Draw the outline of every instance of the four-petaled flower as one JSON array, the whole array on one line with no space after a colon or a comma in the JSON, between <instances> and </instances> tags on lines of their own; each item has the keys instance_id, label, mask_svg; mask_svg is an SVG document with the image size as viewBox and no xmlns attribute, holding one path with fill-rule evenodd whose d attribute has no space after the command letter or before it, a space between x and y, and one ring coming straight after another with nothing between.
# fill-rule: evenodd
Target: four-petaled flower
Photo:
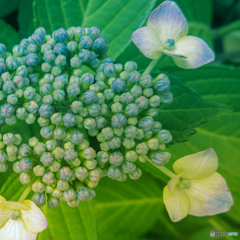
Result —
<instances>
[{"instance_id":1,"label":"four-petaled flower","mask_svg":"<svg viewBox=\"0 0 240 240\"><path fill-rule=\"evenodd\" d=\"M177 175L170 180L163 190L163 200L172 221L176 222L188 215L201 216L212 215L223 212L228 211L233 203L233 200L230 192L224 179L216 170L218 166L218 159L214 150L209 148L204 151L181 158L173 164L173 170Z\"/></svg>"},{"instance_id":2,"label":"four-petaled flower","mask_svg":"<svg viewBox=\"0 0 240 240\"><path fill-rule=\"evenodd\" d=\"M209 47L205 41L198 37L192 36L187 36L188 30L188 24L186 19L181 11L175 2L169 1L165 1L156 8L151 14L147 22L147 26L136 30L131 37L132 40L143 54L147 57L151 59L158 59L163 53L173 57L173 59L176 65L182 68L189 69L197 68L201 66L210 62L214 61L215 57L214 53Z\"/></svg>"},{"instance_id":3,"label":"four-petaled flower","mask_svg":"<svg viewBox=\"0 0 240 240\"><path fill-rule=\"evenodd\" d=\"M25 200L21 203L12 201L6 201L5 197L0 196L0 239L5 240L34 240L37 238L37 234L47 228L48 224L47 220L42 212L33 202L29 200Z\"/></svg>"}]
</instances>

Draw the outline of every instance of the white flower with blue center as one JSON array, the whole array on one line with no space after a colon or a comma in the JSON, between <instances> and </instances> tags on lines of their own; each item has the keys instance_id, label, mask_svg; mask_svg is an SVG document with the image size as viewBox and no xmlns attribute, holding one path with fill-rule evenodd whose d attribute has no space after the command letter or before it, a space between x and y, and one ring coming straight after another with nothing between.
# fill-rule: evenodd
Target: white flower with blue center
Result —
<instances>
[{"instance_id":1,"label":"white flower with blue center","mask_svg":"<svg viewBox=\"0 0 240 240\"><path fill-rule=\"evenodd\" d=\"M214 150L209 148L204 151L199 152L195 154L189 155L179 159L173 164L173 170L177 175L170 180L163 190L163 200L172 221L176 222L187 216L188 214L196 216L204 216L213 215L228 211L233 204L233 200L230 192L224 179L220 174L216 172L218 165L218 159Z\"/></svg>"},{"instance_id":2,"label":"white flower with blue center","mask_svg":"<svg viewBox=\"0 0 240 240\"><path fill-rule=\"evenodd\" d=\"M6 201L5 197L0 196L0 239L9 240L36 240L37 234L47 228L48 224L47 220L44 215L38 207L33 202L29 200L25 200L21 203L12 201Z\"/></svg>"},{"instance_id":3,"label":"white flower with blue center","mask_svg":"<svg viewBox=\"0 0 240 240\"><path fill-rule=\"evenodd\" d=\"M151 14L147 22L147 26L136 30L131 37L132 40L142 53L148 58L153 59L157 59L161 57L163 53L171 56L178 67L186 69L194 69L210 62L214 61L215 57L214 52L209 47L205 41L198 37L192 36L187 36L188 30L188 24L186 19L176 3L171 1L165 1L156 8Z\"/></svg>"}]
</instances>

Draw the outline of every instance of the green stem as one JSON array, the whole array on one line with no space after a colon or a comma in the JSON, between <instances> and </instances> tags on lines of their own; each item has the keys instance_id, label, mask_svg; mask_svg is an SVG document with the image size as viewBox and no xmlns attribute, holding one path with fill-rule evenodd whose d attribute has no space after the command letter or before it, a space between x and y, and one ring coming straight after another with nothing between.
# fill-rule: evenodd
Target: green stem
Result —
<instances>
[{"instance_id":1,"label":"green stem","mask_svg":"<svg viewBox=\"0 0 240 240\"><path fill-rule=\"evenodd\" d=\"M157 168L166 175L170 178L172 178L176 176L176 174L172 172L172 171L167 168L163 166L158 166L154 164L153 164L151 160L148 160L148 162L155 166Z\"/></svg>"},{"instance_id":2,"label":"green stem","mask_svg":"<svg viewBox=\"0 0 240 240\"><path fill-rule=\"evenodd\" d=\"M33 178L31 182L24 191L20 197L18 201L19 202L20 202L24 201L31 191L32 189L32 185L35 178Z\"/></svg>"},{"instance_id":3,"label":"green stem","mask_svg":"<svg viewBox=\"0 0 240 240\"><path fill-rule=\"evenodd\" d=\"M157 59L153 59L150 63L145 70L142 75L147 74L149 74L153 69L162 57L163 55L163 54Z\"/></svg>"}]
</instances>

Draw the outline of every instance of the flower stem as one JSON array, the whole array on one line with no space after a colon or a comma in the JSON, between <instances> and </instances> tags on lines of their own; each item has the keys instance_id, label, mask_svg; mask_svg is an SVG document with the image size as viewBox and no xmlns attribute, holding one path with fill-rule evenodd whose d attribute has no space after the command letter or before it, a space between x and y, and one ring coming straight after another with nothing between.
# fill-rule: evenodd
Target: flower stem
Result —
<instances>
[{"instance_id":1,"label":"flower stem","mask_svg":"<svg viewBox=\"0 0 240 240\"><path fill-rule=\"evenodd\" d=\"M34 178L33 178L31 182L24 191L20 197L18 201L19 202L21 202L25 200L28 195L31 191L32 190L32 186Z\"/></svg>"},{"instance_id":2,"label":"flower stem","mask_svg":"<svg viewBox=\"0 0 240 240\"><path fill-rule=\"evenodd\" d=\"M176 176L176 174L172 172L172 171L167 168L163 166L158 166L154 164L149 160L147 161L157 168L166 175L170 178L172 178Z\"/></svg>"},{"instance_id":3,"label":"flower stem","mask_svg":"<svg viewBox=\"0 0 240 240\"><path fill-rule=\"evenodd\" d=\"M145 70L142 75L147 74L149 74L153 69L162 57L163 55L163 54L157 59L153 59L150 63Z\"/></svg>"}]
</instances>

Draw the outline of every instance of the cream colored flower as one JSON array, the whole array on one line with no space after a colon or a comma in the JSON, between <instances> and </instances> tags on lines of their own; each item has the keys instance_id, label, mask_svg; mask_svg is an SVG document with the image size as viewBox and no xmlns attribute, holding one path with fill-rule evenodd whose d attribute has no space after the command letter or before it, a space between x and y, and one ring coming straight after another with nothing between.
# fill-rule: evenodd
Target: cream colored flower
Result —
<instances>
[{"instance_id":1,"label":"cream colored flower","mask_svg":"<svg viewBox=\"0 0 240 240\"><path fill-rule=\"evenodd\" d=\"M205 149L207 150L183 157L176 161L173 165L173 170L177 175L170 180L163 190L163 200L170 217L172 221L176 222L187 216L187 214L198 216L204 216L217 214L223 212L228 211L233 203L233 200L230 192L224 179L220 174L216 172L218 165L218 159L214 150L212 149Z\"/></svg>"},{"instance_id":2,"label":"cream colored flower","mask_svg":"<svg viewBox=\"0 0 240 240\"><path fill-rule=\"evenodd\" d=\"M6 201L5 197L0 196L0 240L36 240L37 234L47 228L48 224L47 220L42 212L36 205L36 204L29 200L25 200L21 203L12 201Z\"/></svg>"},{"instance_id":3,"label":"cream colored flower","mask_svg":"<svg viewBox=\"0 0 240 240\"><path fill-rule=\"evenodd\" d=\"M161 4L153 11L148 19L147 26L136 30L131 37L132 40L142 53L147 57L151 59L158 59L163 53L173 57L173 59L177 66L187 69L197 68L201 66L210 62L214 61L215 57L214 53L209 47L205 41L198 37L192 36L187 36L188 30L188 24L186 19L181 11L175 2L170 1L166 1Z\"/></svg>"}]
</instances>

